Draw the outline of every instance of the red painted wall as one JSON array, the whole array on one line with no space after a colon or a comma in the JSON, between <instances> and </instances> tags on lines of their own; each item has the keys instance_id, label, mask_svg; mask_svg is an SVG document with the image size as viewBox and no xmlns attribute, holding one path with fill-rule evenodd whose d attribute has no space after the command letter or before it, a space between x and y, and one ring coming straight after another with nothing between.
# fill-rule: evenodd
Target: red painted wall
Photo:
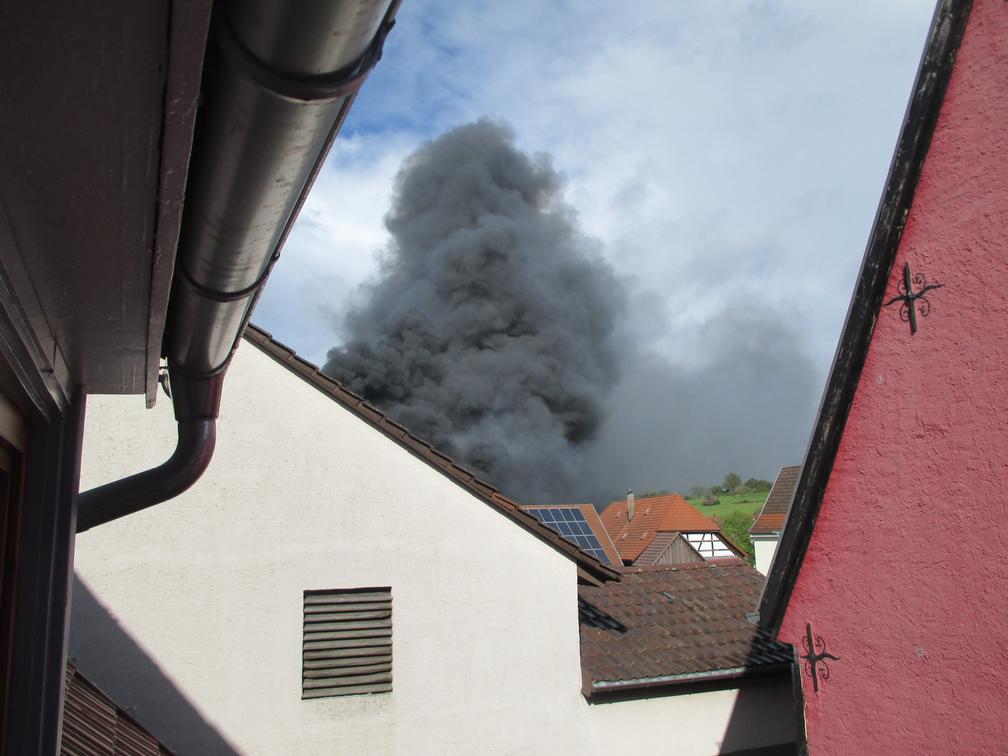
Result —
<instances>
[{"instance_id":1,"label":"red painted wall","mask_svg":"<svg viewBox=\"0 0 1008 756\"><path fill-rule=\"evenodd\" d=\"M830 676L815 694L810 677L803 675L809 747L813 753L993 753L1008 750L1008 1L975 1L890 280L890 298L905 264L945 287L930 294L931 310L914 337L894 306L882 309L813 537L779 635L800 650L807 621L839 660L830 662Z\"/></svg>"}]
</instances>

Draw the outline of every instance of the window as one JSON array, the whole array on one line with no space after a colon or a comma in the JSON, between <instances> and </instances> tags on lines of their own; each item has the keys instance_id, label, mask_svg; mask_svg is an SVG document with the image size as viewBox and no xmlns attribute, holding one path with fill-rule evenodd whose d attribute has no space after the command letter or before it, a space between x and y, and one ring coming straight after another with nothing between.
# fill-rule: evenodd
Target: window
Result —
<instances>
[{"instance_id":1,"label":"window","mask_svg":"<svg viewBox=\"0 0 1008 756\"><path fill-rule=\"evenodd\" d=\"M392 690L392 609L391 588L383 588L304 591L303 634L302 699L387 692Z\"/></svg>"}]
</instances>

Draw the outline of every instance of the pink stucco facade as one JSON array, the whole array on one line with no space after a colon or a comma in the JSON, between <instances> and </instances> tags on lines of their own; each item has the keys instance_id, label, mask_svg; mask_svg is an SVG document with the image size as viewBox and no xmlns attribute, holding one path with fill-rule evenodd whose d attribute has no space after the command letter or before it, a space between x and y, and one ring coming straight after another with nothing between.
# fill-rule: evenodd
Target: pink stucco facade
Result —
<instances>
[{"instance_id":1,"label":"pink stucco facade","mask_svg":"<svg viewBox=\"0 0 1008 756\"><path fill-rule=\"evenodd\" d=\"M815 693L810 677L803 675L808 743L811 753L994 753L1008 748L1008 454L1008 1L976 0L970 16L890 278L886 299L894 296L904 264L944 287L930 293L931 312L914 336L894 305L881 310L818 519L778 636L801 650L807 622L838 661L829 661L830 675Z\"/></svg>"}]
</instances>

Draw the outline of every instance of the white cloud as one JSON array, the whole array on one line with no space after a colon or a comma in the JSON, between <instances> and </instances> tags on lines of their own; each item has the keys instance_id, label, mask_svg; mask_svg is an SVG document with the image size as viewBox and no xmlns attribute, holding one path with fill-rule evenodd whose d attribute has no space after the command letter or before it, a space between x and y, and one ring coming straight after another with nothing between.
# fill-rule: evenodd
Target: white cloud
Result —
<instances>
[{"instance_id":1,"label":"white cloud","mask_svg":"<svg viewBox=\"0 0 1008 756\"><path fill-rule=\"evenodd\" d=\"M382 221L398 162L419 141L460 122L487 115L511 121L524 149L549 152L569 182L567 195L588 234L602 241L604 252L638 292L633 301L649 303L636 322L642 334L668 355L687 357L701 347L695 337L716 313L757 298L797 318L823 370L832 352L888 164L931 13L931 3L677 2L658 0L616 6L596 0L447 3L436 0L406 0L382 61L362 94L263 299L256 320L317 360L339 337L333 326L355 286L372 272L385 237Z\"/></svg>"}]
</instances>

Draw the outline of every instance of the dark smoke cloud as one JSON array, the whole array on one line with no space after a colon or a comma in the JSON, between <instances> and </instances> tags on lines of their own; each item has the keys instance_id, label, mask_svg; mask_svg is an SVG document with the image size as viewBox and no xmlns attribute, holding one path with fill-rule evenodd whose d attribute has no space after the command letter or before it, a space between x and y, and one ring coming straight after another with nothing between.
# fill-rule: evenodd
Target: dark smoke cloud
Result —
<instances>
[{"instance_id":1,"label":"dark smoke cloud","mask_svg":"<svg viewBox=\"0 0 1008 756\"><path fill-rule=\"evenodd\" d=\"M656 314L648 328L670 332L660 317L664 303L638 295L632 302L635 318L628 318L623 285L597 255L597 247L578 232L572 211L561 202L561 182L545 156L531 157L516 149L511 131L502 125L483 121L457 128L420 148L402 166L386 225L392 237L379 278L363 291L363 302L346 317L346 343L330 352L324 371L364 396L411 430L480 473L507 494L523 502L588 501L600 506L629 489L684 490L694 484L714 484L731 470L745 477L772 477L780 466L800 463L824 375L810 357L789 315L763 304L757 294L724 296L733 305L676 340L673 326L671 342L702 344L703 353L677 363L642 346L648 318L639 318L641 307Z\"/></svg>"},{"instance_id":2,"label":"dark smoke cloud","mask_svg":"<svg viewBox=\"0 0 1008 756\"><path fill-rule=\"evenodd\" d=\"M614 500L630 488L638 492L663 489L685 492L690 486L718 484L728 472L738 472L744 477L773 478L782 465L801 464L825 377L824 371L812 360L792 317L750 297L742 304L724 310L701 327L700 341L706 351L683 363L671 362L667 357L640 350L609 398L610 412L595 441L580 452L580 498L599 504Z\"/></svg>"},{"instance_id":3,"label":"dark smoke cloud","mask_svg":"<svg viewBox=\"0 0 1008 756\"><path fill-rule=\"evenodd\" d=\"M363 304L352 310L345 323L346 343L330 351L324 371L370 400L408 428L480 472L509 495L524 501L567 499L577 487L579 449L592 441L605 421L607 396L620 375L616 334L623 305L622 285L597 254L597 248L577 231L572 211L561 201L561 182L546 156L529 156L516 149L512 132L503 125L482 121L455 129L415 151L398 174L392 208L385 220L391 237L379 279L370 286Z\"/></svg>"}]
</instances>

